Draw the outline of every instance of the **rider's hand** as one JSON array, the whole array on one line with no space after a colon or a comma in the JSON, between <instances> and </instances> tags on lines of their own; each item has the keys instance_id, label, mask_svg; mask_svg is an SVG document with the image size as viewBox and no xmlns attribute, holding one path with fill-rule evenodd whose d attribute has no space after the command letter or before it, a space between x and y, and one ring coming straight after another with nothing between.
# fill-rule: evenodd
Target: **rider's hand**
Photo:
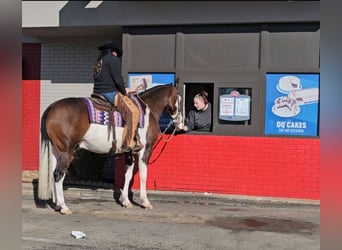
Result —
<instances>
[{"instance_id":1,"label":"rider's hand","mask_svg":"<svg viewBox=\"0 0 342 250\"><path fill-rule=\"evenodd\" d=\"M125 88L126 92L126 94L128 94L136 92L134 89L129 88Z\"/></svg>"},{"instance_id":2,"label":"rider's hand","mask_svg":"<svg viewBox=\"0 0 342 250\"><path fill-rule=\"evenodd\" d=\"M180 130L188 131L188 127L185 125L179 129L182 129Z\"/></svg>"}]
</instances>

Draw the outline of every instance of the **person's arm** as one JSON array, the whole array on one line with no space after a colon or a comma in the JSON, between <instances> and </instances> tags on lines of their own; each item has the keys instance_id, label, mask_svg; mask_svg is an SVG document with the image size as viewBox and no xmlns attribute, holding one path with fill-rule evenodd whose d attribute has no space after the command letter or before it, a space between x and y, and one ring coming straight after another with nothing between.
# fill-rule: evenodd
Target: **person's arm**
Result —
<instances>
[{"instance_id":1,"label":"person's arm","mask_svg":"<svg viewBox=\"0 0 342 250\"><path fill-rule=\"evenodd\" d=\"M183 130L185 131L189 131L193 130L195 125L194 122L195 118L195 114L194 110L191 110L186 118L185 123L187 125L183 126Z\"/></svg>"},{"instance_id":2,"label":"person's arm","mask_svg":"<svg viewBox=\"0 0 342 250\"><path fill-rule=\"evenodd\" d=\"M121 72L121 63L117 57L113 56L111 56L110 63L110 74L119 91L123 94L126 95L126 90L125 86Z\"/></svg>"}]
</instances>

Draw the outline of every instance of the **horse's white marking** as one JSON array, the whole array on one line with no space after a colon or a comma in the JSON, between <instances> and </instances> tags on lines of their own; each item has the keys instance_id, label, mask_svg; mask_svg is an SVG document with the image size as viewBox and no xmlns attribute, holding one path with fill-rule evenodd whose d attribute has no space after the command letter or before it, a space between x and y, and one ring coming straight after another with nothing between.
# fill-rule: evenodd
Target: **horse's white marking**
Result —
<instances>
[{"instance_id":1,"label":"horse's white marking","mask_svg":"<svg viewBox=\"0 0 342 250\"><path fill-rule=\"evenodd\" d=\"M133 161L132 165L126 165L125 180L120 199L121 199L122 205L127 208L133 207L129 199L128 194L129 185L133 177L134 161ZM146 192L146 178L144 178L143 173L145 173L146 166L147 165L143 163L142 158L144 154L145 150L144 146L143 149L139 152L138 153L138 161L140 180L140 193L145 193L146 199L149 202L147 199ZM146 145L146 138L147 130L149 126L149 120L150 110L147 106L146 111L144 118L145 120L145 126L142 128L138 129L140 137L140 140L143 145ZM145 204L145 200L143 200L144 202Z\"/></svg>"},{"instance_id":2,"label":"horse's white marking","mask_svg":"<svg viewBox=\"0 0 342 250\"><path fill-rule=\"evenodd\" d=\"M102 154L108 153L112 146L113 137L113 133L111 129L109 136L108 133L108 126L106 125L95 124L91 124L83 139L79 145L79 147L90 151L95 153ZM120 148L122 144L122 136L123 128L121 127L115 127L115 136L117 141L116 148Z\"/></svg>"}]
</instances>

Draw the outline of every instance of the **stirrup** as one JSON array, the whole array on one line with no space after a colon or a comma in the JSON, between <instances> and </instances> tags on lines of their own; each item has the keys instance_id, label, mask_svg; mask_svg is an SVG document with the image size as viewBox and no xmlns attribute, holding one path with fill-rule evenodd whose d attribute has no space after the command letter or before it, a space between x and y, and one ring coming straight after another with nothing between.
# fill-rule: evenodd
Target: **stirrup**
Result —
<instances>
[{"instance_id":1,"label":"stirrup","mask_svg":"<svg viewBox=\"0 0 342 250\"><path fill-rule=\"evenodd\" d=\"M141 143L140 144L136 143L133 148L132 151L135 152L139 152L143 147Z\"/></svg>"},{"instance_id":2,"label":"stirrup","mask_svg":"<svg viewBox=\"0 0 342 250\"><path fill-rule=\"evenodd\" d=\"M132 148L130 147L121 147L121 148L117 150L116 154L129 153L133 152L132 151Z\"/></svg>"}]
</instances>

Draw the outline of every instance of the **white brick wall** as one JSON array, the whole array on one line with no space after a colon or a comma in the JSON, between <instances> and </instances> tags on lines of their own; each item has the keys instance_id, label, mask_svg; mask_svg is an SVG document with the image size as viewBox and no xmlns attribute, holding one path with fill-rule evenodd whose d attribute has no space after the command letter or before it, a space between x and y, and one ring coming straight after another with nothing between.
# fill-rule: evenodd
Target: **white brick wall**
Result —
<instances>
[{"instance_id":1,"label":"white brick wall","mask_svg":"<svg viewBox=\"0 0 342 250\"><path fill-rule=\"evenodd\" d=\"M52 103L57 100L67 97L85 97L89 96L92 92L93 86L92 84L74 84L70 83L66 84L52 84L51 81L47 80L41 80L40 107L40 116L41 116L46 108Z\"/></svg>"}]
</instances>

